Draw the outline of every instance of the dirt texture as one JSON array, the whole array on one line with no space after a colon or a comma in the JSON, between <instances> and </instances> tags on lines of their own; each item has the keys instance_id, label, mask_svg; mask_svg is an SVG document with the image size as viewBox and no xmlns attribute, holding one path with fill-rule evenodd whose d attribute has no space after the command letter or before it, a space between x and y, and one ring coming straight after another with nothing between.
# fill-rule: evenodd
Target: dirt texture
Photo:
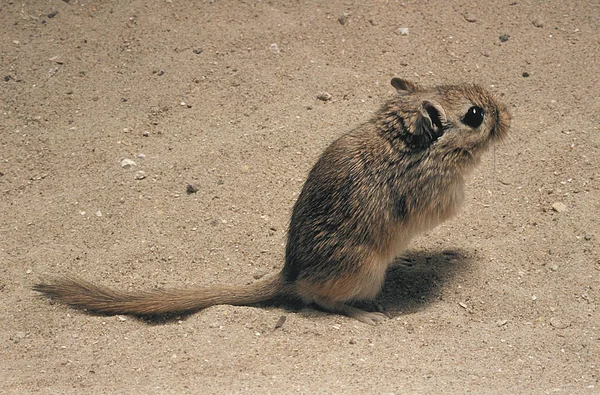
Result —
<instances>
[{"instance_id":1,"label":"dirt texture","mask_svg":"<svg viewBox=\"0 0 600 395\"><path fill-rule=\"evenodd\" d=\"M337 1L160 1L5 0L0 3L0 384L1 393L503 393L600 394L600 3L596 1ZM180 319L152 323L127 316L96 316L55 303L30 290L38 280L68 274L124 290L249 283L281 268L289 214L308 172L324 148L337 137L370 118L381 103L395 93L389 82L395 75L427 85L476 81L498 94L514 114L510 138L490 151L468 182L464 207L456 218L415 240L403 260L409 264L390 271L379 302L393 317L376 327L313 309L274 304L260 307L216 306Z\"/></svg>"}]
</instances>

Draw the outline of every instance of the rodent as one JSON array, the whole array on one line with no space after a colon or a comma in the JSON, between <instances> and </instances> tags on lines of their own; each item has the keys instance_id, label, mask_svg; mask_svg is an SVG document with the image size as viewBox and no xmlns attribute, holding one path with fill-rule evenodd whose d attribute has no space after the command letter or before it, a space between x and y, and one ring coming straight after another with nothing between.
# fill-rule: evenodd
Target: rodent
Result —
<instances>
[{"instance_id":1,"label":"rodent","mask_svg":"<svg viewBox=\"0 0 600 395\"><path fill-rule=\"evenodd\" d=\"M182 290L161 290L125 293L69 278L34 285L33 289L72 306L103 314L127 314L141 316L194 312L218 304L249 305L281 297L296 298L307 304L313 303L330 312L349 316L369 324L377 323L387 317L383 312L366 312L347 303L359 300L374 300L382 288L387 268L406 247L414 236L432 228L456 214L463 199L464 177L475 167L490 144L503 139L509 132L511 115L505 105L484 88L474 84L446 85L424 88L406 79L393 78L391 82L398 94L383 105L370 120L338 138L325 150L311 170L293 209L288 231L284 267L279 273L248 285L210 287Z\"/></svg>"}]
</instances>

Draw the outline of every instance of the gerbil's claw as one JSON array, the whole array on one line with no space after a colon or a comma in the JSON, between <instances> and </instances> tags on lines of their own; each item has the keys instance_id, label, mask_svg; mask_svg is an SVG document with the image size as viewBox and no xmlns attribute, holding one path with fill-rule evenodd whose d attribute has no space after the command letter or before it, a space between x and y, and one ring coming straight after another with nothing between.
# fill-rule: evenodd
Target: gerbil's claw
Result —
<instances>
[{"instance_id":1,"label":"gerbil's claw","mask_svg":"<svg viewBox=\"0 0 600 395\"><path fill-rule=\"evenodd\" d=\"M356 309L360 312L355 313L352 317L366 324L375 325L386 320L390 318L389 316L384 313L378 312L369 312Z\"/></svg>"},{"instance_id":2,"label":"gerbil's claw","mask_svg":"<svg viewBox=\"0 0 600 395\"><path fill-rule=\"evenodd\" d=\"M385 310L385 309L382 304L377 302L373 302L374 306L376 311L382 313L388 317L388 318L392 318L391 317Z\"/></svg>"}]
</instances>

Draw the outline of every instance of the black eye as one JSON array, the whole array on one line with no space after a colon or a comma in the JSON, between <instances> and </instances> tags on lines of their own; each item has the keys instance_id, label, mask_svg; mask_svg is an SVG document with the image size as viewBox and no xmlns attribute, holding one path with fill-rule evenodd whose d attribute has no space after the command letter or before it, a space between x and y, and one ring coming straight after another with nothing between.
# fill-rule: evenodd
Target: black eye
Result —
<instances>
[{"instance_id":1,"label":"black eye","mask_svg":"<svg viewBox=\"0 0 600 395\"><path fill-rule=\"evenodd\" d=\"M484 119L484 110L477 106L473 106L468 110L461 120L462 123L473 128L479 127L482 123Z\"/></svg>"}]
</instances>

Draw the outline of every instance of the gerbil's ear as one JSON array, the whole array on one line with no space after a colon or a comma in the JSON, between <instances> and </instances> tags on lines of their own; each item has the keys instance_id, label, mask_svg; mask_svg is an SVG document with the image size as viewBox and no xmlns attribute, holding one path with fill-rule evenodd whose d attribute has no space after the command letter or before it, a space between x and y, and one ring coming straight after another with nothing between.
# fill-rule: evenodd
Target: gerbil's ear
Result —
<instances>
[{"instance_id":1,"label":"gerbil's ear","mask_svg":"<svg viewBox=\"0 0 600 395\"><path fill-rule=\"evenodd\" d=\"M414 83L408 80L402 79L397 77L393 77L391 81L391 85L400 93L404 92L408 92L408 93L417 91L418 90L418 86Z\"/></svg>"},{"instance_id":2,"label":"gerbil's ear","mask_svg":"<svg viewBox=\"0 0 600 395\"><path fill-rule=\"evenodd\" d=\"M423 147L429 145L443 135L444 131L444 125L447 120L444 109L438 104L427 101L423 101L419 109L419 113L414 128L412 141L415 145Z\"/></svg>"}]
</instances>

